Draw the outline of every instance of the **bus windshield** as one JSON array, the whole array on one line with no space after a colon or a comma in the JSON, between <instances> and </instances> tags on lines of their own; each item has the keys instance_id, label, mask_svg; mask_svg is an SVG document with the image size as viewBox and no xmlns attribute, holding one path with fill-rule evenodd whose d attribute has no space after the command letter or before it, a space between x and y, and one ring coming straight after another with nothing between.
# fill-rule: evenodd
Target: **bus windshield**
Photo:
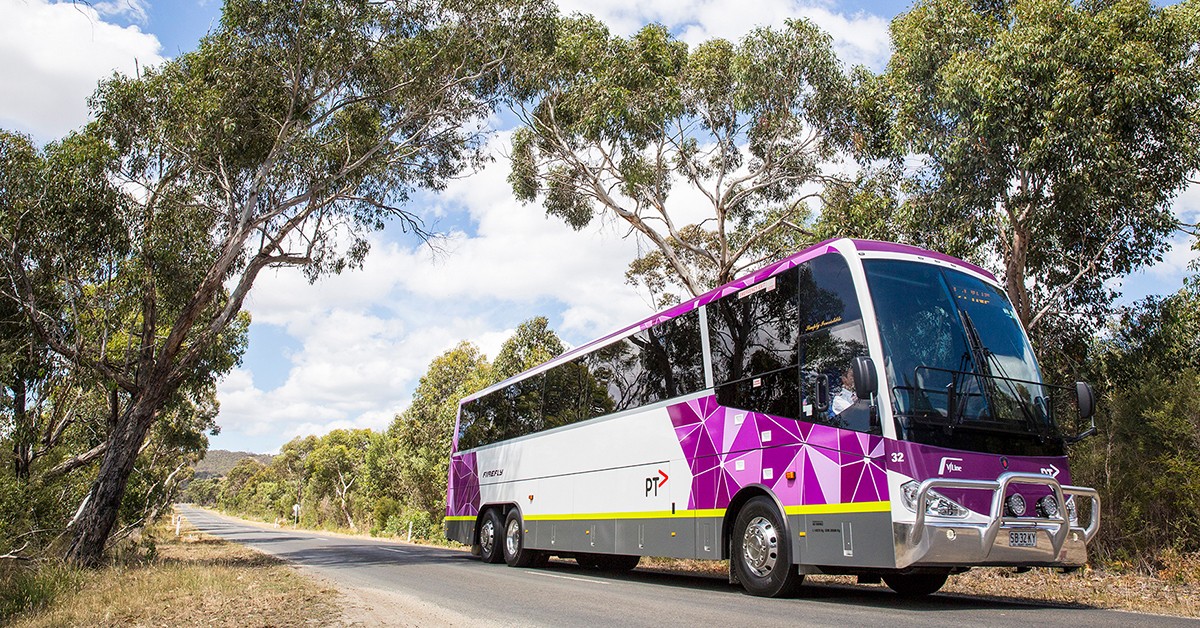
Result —
<instances>
[{"instance_id":1,"label":"bus windshield","mask_svg":"<svg viewBox=\"0 0 1200 628\"><path fill-rule=\"evenodd\" d=\"M925 263L893 260L864 260L864 266L884 348L886 377L891 388L899 438L931 445L964 450L1021 455L1062 455L1063 445L1055 423L1049 387L1044 385L1032 349L1005 294L988 284L965 273Z\"/></svg>"}]
</instances>

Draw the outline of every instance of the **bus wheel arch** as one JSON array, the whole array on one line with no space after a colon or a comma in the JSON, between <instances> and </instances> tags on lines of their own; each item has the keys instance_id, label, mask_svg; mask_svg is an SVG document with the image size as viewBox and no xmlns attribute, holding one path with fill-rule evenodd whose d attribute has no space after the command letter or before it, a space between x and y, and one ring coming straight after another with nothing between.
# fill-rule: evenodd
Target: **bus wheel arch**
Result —
<instances>
[{"instance_id":1,"label":"bus wheel arch","mask_svg":"<svg viewBox=\"0 0 1200 628\"><path fill-rule=\"evenodd\" d=\"M721 540L722 558L728 559L732 558L731 547L733 532L737 518L742 508L752 499L759 496L768 498L773 502L782 520L784 532L791 539L790 523L783 505L775 493L763 484L750 484L739 490L730 501L723 517L721 527L722 535Z\"/></svg>"}]
</instances>

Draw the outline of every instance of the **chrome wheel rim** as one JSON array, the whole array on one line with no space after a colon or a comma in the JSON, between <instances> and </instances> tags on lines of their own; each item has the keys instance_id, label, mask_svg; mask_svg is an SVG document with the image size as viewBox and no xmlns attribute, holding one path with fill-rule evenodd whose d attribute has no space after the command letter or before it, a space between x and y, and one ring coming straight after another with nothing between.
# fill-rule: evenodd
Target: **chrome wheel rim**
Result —
<instances>
[{"instance_id":1,"label":"chrome wheel rim","mask_svg":"<svg viewBox=\"0 0 1200 628\"><path fill-rule=\"evenodd\" d=\"M513 519L509 524L507 529L506 540L507 552L509 556L515 556L519 550L520 542L520 523L517 519Z\"/></svg>"},{"instance_id":2,"label":"chrome wheel rim","mask_svg":"<svg viewBox=\"0 0 1200 628\"><path fill-rule=\"evenodd\" d=\"M482 554L486 556L492 554L495 540L495 530L493 521L488 520L483 523L480 532L480 545L482 550Z\"/></svg>"},{"instance_id":3,"label":"chrome wheel rim","mask_svg":"<svg viewBox=\"0 0 1200 628\"><path fill-rule=\"evenodd\" d=\"M779 553L779 547L778 536L774 525L770 520L760 516L750 521L745 530L743 538L742 551L743 562L752 574L758 577L768 577L778 561Z\"/></svg>"}]
</instances>

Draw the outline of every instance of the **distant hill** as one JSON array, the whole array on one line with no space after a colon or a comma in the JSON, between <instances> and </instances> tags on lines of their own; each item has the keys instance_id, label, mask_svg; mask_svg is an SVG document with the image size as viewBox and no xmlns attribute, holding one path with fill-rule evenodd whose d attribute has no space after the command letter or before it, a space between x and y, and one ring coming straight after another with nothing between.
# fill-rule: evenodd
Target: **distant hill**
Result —
<instances>
[{"instance_id":1,"label":"distant hill","mask_svg":"<svg viewBox=\"0 0 1200 628\"><path fill-rule=\"evenodd\" d=\"M246 452L236 452L224 450L209 450L204 459L197 464L195 470L195 479L205 479L224 476L240 461L245 458L253 458L264 464L270 464L273 456L269 454L257 454Z\"/></svg>"}]
</instances>

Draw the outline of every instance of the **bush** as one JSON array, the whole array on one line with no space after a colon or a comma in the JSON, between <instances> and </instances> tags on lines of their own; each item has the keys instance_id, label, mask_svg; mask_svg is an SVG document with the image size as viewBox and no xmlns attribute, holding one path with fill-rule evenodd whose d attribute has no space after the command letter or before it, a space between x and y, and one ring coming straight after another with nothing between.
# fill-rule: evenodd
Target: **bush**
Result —
<instances>
[{"instance_id":1,"label":"bush","mask_svg":"<svg viewBox=\"0 0 1200 628\"><path fill-rule=\"evenodd\" d=\"M441 524L432 517L424 510L405 506L402 511L388 518L384 527L384 533L393 536L407 538L410 523L412 527L412 534L414 539L434 540L440 537L441 531Z\"/></svg>"}]
</instances>

